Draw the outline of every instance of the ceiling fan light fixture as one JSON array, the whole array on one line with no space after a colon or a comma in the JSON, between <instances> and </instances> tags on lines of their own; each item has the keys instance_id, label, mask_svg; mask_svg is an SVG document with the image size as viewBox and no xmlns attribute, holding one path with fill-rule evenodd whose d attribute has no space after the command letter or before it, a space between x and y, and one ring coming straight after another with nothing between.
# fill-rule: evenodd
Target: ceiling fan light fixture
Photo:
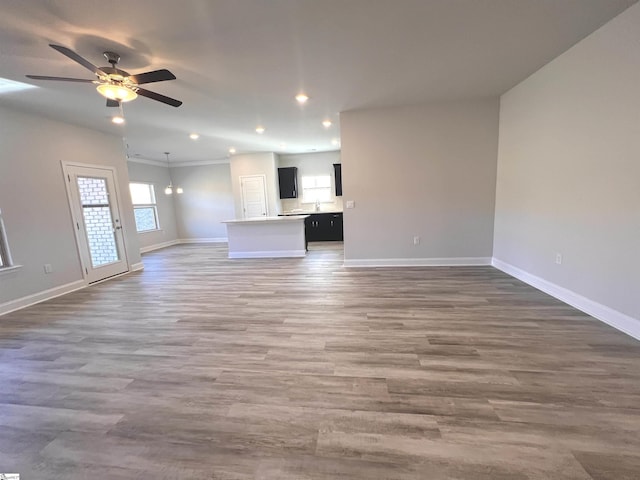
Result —
<instances>
[{"instance_id":1,"label":"ceiling fan light fixture","mask_svg":"<svg viewBox=\"0 0 640 480\"><path fill-rule=\"evenodd\" d=\"M135 99L139 95L134 91L126 86L110 83L103 83L105 84L100 84L96 87L98 92L105 97L112 100L116 100L120 102L127 102Z\"/></svg>"},{"instance_id":2,"label":"ceiling fan light fixture","mask_svg":"<svg viewBox=\"0 0 640 480\"><path fill-rule=\"evenodd\" d=\"M97 78L96 80L62 77L34 75L26 75L29 79L37 80L62 81L97 84L97 91L106 98L108 107L117 107L116 103L127 102L135 99L138 95L175 107L181 106L182 102L173 98L139 87L139 85L176 79L175 75L166 69L157 70L130 75L125 70L120 70L117 66L121 56L114 52L108 51L102 52L111 66L107 67L98 67L69 48L54 44L49 44L50 47L92 72ZM0 79L0 92L2 89L2 79Z\"/></svg>"}]
</instances>

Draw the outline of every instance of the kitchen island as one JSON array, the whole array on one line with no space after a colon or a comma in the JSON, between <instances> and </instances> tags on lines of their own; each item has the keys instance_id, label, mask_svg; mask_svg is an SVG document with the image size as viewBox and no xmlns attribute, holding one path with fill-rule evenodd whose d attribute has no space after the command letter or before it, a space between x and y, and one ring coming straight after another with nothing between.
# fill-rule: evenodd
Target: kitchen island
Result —
<instances>
[{"instance_id":1,"label":"kitchen island","mask_svg":"<svg viewBox=\"0 0 640 480\"><path fill-rule=\"evenodd\" d=\"M262 217L224 221L227 227L228 245L229 249L228 258L265 258L288 257L302 257L306 256L305 220L309 215L289 215L291 216Z\"/></svg>"}]
</instances>

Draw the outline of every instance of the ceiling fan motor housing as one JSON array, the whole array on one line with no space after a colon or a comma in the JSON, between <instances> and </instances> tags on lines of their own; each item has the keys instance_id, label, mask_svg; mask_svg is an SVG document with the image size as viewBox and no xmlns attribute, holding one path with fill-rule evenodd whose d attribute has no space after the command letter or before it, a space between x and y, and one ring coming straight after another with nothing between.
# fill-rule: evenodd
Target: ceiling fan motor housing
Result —
<instances>
[{"instance_id":1,"label":"ceiling fan motor housing","mask_svg":"<svg viewBox=\"0 0 640 480\"><path fill-rule=\"evenodd\" d=\"M108 62L115 66L120 60L120 55L114 52L106 51L104 52L103 53L104 57L106 58Z\"/></svg>"},{"instance_id":2,"label":"ceiling fan motor housing","mask_svg":"<svg viewBox=\"0 0 640 480\"><path fill-rule=\"evenodd\" d=\"M104 72L108 76L108 80L122 82L124 79L129 77L130 75L129 73L123 70L119 69L115 67L100 67L100 70Z\"/></svg>"}]
</instances>

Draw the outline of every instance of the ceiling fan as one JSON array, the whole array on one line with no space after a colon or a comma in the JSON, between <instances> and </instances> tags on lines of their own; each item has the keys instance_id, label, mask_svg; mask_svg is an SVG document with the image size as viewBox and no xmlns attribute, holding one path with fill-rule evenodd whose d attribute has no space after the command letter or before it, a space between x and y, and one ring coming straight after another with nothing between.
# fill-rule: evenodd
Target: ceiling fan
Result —
<instances>
[{"instance_id":1,"label":"ceiling fan","mask_svg":"<svg viewBox=\"0 0 640 480\"><path fill-rule=\"evenodd\" d=\"M52 80L96 84L97 91L106 98L108 107L119 107L121 102L128 102L140 95L166 104L175 107L182 105L181 101L142 88L138 85L177 79L169 70L164 69L132 75L116 66L121 57L116 53L107 51L103 54L111 66L105 67L97 67L72 50L60 45L50 44L49 46L96 74L97 79L93 80L62 77L58 77L31 75L26 75L26 77L37 80Z\"/></svg>"}]
</instances>

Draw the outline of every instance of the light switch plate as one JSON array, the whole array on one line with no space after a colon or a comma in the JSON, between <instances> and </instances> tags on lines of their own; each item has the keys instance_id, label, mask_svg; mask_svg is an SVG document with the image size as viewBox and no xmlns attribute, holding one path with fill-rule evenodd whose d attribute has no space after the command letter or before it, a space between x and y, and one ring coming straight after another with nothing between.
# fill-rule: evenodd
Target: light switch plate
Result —
<instances>
[{"instance_id":1,"label":"light switch plate","mask_svg":"<svg viewBox=\"0 0 640 480\"><path fill-rule=\"evenodd\" d=\"M345 205L347 209L353 209L355 206L355 201L351 200L347 200Z\"/></svg>"}]
</instances>

